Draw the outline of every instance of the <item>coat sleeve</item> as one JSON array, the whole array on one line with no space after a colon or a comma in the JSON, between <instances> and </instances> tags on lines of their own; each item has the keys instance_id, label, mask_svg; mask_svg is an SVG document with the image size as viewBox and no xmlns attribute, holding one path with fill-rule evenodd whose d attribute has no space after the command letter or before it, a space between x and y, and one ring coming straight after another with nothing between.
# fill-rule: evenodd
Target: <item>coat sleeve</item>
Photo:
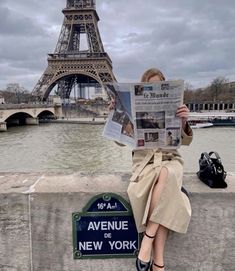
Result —
<instances>
[{"instance_id":1,"label":"coat sleeve","mask_svg":"<svg viewBox=\"0 0 235 271\"><path fill-rule=\"evenodd\" d=\"M193 137L193 133L192 129L188 123L187 121L187 123L184 131L182 128L181 137L182 141L182 145L190 145L192 141Z\"/></svg>"}]
</instances>

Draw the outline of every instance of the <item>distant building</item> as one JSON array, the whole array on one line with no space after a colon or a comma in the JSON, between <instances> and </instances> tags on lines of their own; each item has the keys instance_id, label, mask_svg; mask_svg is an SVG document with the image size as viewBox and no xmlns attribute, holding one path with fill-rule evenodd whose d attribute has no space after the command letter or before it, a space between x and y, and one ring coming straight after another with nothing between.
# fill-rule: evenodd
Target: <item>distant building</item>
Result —
<instances>
[{"instance_id":1,"label":"distant building","mask_svg":"<svg viewBox=\"0 0 235 271\"><path fill-rule=\"evenodd\" d=\"M228 83L230 89L235 90L235 81L231 82Z\"/></svg>"}]
</instances>

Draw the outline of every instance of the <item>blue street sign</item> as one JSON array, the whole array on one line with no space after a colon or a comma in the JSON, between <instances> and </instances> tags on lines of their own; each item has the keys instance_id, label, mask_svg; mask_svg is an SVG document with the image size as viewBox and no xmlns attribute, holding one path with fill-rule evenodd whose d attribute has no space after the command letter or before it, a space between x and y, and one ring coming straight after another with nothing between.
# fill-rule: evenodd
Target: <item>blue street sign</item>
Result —
<instances>
[{"instance_id":1,"label":"blue street sign","mask_svg":"<svg viewBox=\"0 0 235 271\"><path fill-rule=\"evenodd\" d=\"M110 194L105 193L92 198L88 204L85 207L81 213L73 213L73 215L74 259L99 258L103 258L131 257L135 257L139 248L139 237L131 210L130 206L124 199L117 195L109 193Z\"/></svg>"}]
</instances>

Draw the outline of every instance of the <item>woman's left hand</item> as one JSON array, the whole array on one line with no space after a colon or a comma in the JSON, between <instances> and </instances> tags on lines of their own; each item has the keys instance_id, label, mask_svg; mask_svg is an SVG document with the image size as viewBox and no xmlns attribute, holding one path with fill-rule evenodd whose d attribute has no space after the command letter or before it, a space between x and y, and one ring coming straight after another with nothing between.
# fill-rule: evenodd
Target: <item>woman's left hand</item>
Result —
<instances>
[{"instance_id":1,"label":"woman's left hand","mask_svg":"<svg viewBox=\"0 0 235 271\"><path fill-rule=\"evenodd\" d=\"M182 128L184 129L186 125L188 118L189 114L189 110L185 104L182 104L184 105L179 106L176 112L176 116L181 118L182 122Z\"/></svg>"}]
</instances>

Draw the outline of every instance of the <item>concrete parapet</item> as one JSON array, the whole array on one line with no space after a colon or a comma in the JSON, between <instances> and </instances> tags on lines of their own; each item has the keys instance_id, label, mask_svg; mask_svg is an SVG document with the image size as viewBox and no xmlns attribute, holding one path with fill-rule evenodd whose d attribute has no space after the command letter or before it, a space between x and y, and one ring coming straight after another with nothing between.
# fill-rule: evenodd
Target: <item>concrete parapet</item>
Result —
<instances>
[{"instance_id":1,"label":"concrete parapet","mask_svg":"<svg viewBox=\"0 0 235 271\"><path fill-rule=\"evenodd\" d=\"M126 192L130 175L126 173L88 175L81 173L67 174L5 173L0 173L0 271L96 271L135 271L134 259L109 259L73 260L72 231L72 220L71 216L73 212L80 212L90 199L99 193L110 192L115 193L128 200ZM166 246L165 265L165 270L188 271L204 270L209 271L234 270L235 262L235 207L234 203L235 195L235 175L227 176L228 189L211 189L199 181L195 174L185 174L184 179L184 187L188 190L193 210L192 219L187 234L170 233Z\"/></svg>"}]
</instances>

